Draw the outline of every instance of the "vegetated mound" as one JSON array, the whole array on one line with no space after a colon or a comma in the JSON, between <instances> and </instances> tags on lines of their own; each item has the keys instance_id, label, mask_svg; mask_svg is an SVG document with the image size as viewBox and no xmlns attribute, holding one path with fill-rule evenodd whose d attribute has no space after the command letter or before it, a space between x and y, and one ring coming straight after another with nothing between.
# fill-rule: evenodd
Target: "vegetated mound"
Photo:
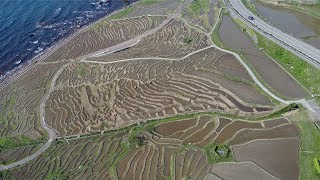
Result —
<instances>
[{"instance_id":1,"label":"vegetated mound","mask_svg":"<svg viewBox=\"0 0 320 180\"><path fill-rule=\"evenodd\" d=\"M300 144L299 139L276 139L274 140L259 140L250 142L244 145L236 146L232 147L236 161L249 161L253 162L277 178L285 180L298 179L299 175L298 160L298 155Z\"/></svg>"},{"instance_id":2,"label":"vegetated mound","mask_svg":"<svg viewBox=\"0 0 320 180\"><path fill-rule=\"evenodd\" d=\"M145 58L149 57L170 58L182 58L188 54L198 50L206 47L210 45L210 41L209 37L186 24L182 19L177 18L177 19L172 20L164 27L155 33L143 38L139 43L132 47L109 55L100 57L90 58L90 60L95 61L101 61L106 62L124 60L122 59Z\"/></svg>"},{"instance_id":3,"label":"vegetated mound","mask_svg":"<svg viewBox=\"0 0 320 180\"><path fill-rule=\"evenodd\" d=\"M230 62L230 57L212 48L209 48L194 54L185 59L172 61L168 60L137 60L125 62L117 62L109 64L91 63L73 63L64 70L57 80L55 89L51 94L47 102L46 111L46 120L49 125L59 131L60 135L69 135L100 131L116 128L120 128L138 121L171 116L178 114L205 111L215 111L226 112L241 115L260 115L269 113L273 110L270 106L260 105L258 104L268 104L268 99L251 86L251 81L248 76L243 76L245 79L238 77L234 80L223 75L227 73L225 66L220 72L220 63L226 57ZM262 112L256 110L260 107L265 107ZM254 108L248 103L256 103ZM240 69L239 73L245 72ZM234 64L239 63L234 60Z\"/></svg>"},{"instance_id":4,"label":"vegetated mound","mask_svg":"<svg viewBox=\"0 0 320 180\"><path fill-rule=\"evenodd\" d=\"M92 53L99 50L104 49L117 44L133 38L147 31L156 27L163 21L168 17L162 16L143 16L145 17L140 17L121 20L106 20L98 23L84 31L78 34L68 42L62 46L48 57L47 57L45 61L57 61L64 60L75 59L81 56Z\"/></svg>"}]
</instances>

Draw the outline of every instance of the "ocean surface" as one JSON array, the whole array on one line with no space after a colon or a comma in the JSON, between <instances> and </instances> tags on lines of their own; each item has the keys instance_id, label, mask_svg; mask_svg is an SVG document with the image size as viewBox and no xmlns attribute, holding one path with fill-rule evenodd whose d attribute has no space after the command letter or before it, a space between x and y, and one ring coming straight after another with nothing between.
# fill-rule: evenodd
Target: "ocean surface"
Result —
<instances>
[{"instance_id":1,"label":"ocean surface","mask_svg":"<svg viewBox=\"0 0 320 180\"><path fill-rule=\"evenodd\" d=\"M0 78L7 74L10 74L11 71L19 66L21 66L38 54L43 52L47 48L51 46L55 43L71 34L76 30L97 20L138 0L109 0L109 2L103 3L99 3L99 0L1 0L0 15Z\"/></svg>"}]
</instances>

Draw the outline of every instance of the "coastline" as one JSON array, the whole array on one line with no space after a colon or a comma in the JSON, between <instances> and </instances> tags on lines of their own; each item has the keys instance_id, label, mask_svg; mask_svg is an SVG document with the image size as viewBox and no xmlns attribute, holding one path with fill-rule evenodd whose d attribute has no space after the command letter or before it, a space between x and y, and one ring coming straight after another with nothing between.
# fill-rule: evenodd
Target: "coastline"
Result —
<instances>
[{"instance_id":1,"label":"coastline","mask_svg":"<svg viewBox=\"0 0 320 180\"><path fill-rule=\"evenodd\" d=\"M51 55L57 50L64 46L67 43L71 41L78 36L78 35L87 30L93 26L103 21L107 18L126 9L127 8L133 6L140 1L138 0L136 1L131 4L106 15L101 18L86 25L76 30L69 35L61 39L54 43L49 47L34 57L28 60L24 63L10 71L9 71L2 77L0 77L0 90L1 90L9 85L17 79L23 75L35 66L40 62L47 58Z\"/></svg>"}]
</instances>

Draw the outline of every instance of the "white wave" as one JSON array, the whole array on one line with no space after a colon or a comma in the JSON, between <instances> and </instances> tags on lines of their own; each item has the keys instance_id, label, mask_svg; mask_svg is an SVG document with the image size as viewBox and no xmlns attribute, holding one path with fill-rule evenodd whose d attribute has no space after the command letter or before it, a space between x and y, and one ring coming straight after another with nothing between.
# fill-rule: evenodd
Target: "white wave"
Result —
<instances>
[{"instance_id":1,"label":"white wave","mask_svg":"<svg viewBox=\"0 0 320 180\"><path fill-rule=\"evenodd\" d=\"M60 8L59 8L54 12L57 14L59 14L60 13L62 9Z\"/></svg>"},{"instance_id":2,"label":"white wave","mask_svg":"<svg viewBox=\"0 0 320 180\"><path fill-rule=\"evenodd\" d=\"M42 47L38 47L36 51L33 52L37 54L39 53L44 50L43 49Z\"/></svg>"},{"instance_id":3,"label":"white wave","mask_svg":"<svg viewBox=\"0 0 320 180\"><path fill-rule=\"evenodd\" d=\"M35 41L31 41L30 43L34 44L38 44L39 41L37 40Z\"/></svg>"},{"instance_id":4,"label":"white wave","mask_svg":"<svg viewBox=\"0 0 320 180\"><path fill-rule=\"evenodd\" d=\"M14 62L14 64L20 64L21 62L21 60Z\"/></svg>"}]
</instances>

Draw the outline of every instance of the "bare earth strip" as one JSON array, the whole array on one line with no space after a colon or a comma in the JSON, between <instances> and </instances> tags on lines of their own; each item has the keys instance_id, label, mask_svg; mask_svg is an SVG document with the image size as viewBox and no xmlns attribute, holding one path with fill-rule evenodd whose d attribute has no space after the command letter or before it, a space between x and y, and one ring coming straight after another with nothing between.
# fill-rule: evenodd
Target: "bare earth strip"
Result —
<instances>
[{"instance_id":1,"label":"bare earth strip","mask_svg":"<svg viewBox=\"0 0 320 180\"><path fill-rule=\"evenodd\" d=\"M251 161L253 162L274 176L280 179L285 180L291 180L298 179L299 175L298 160L298 155L300 144L300 140L296 138L292 139L287 139L265 140L259 140L253 141L243 145L237 146L232 147L236 161Z\"/></svg>"},{"instance_id":2,"label":"bare earth strip","mask_svg":"<svg viewBox=\"0 0 320 180\"><path fill-rule=\"evenodd\" d=\"M270 174L255 164L251 162L226 162L224 163L219 163L214 165L213 164L210 172L214 173L216 175L221 178L225 180L233 180L237 179L254 180L258 180L256 179L263 180L275 180L279 179L275 177Z\"/></svg>"}]
</instances>

